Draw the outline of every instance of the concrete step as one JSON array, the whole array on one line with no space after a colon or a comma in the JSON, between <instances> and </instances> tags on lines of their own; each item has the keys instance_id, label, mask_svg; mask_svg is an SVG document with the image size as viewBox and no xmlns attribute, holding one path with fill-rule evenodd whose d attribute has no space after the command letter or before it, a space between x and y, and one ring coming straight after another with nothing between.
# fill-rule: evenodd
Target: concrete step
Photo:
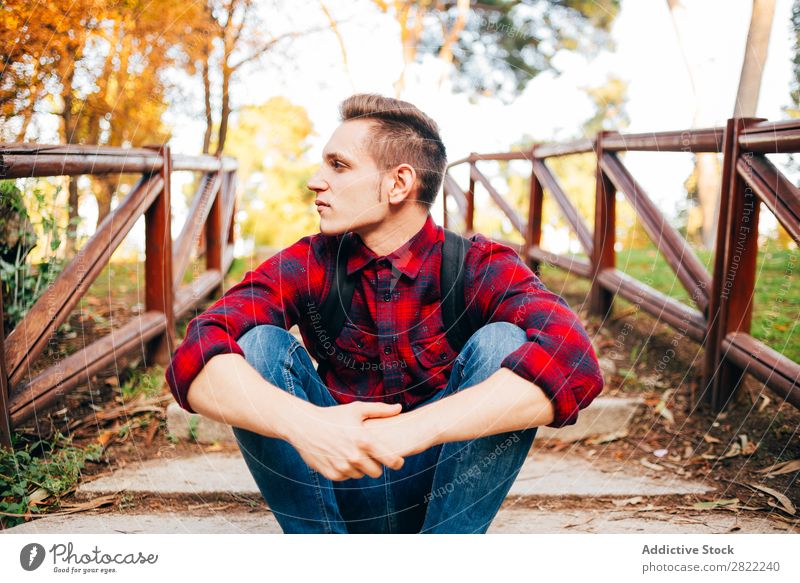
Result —
<instances>
[{"instance_id":1,"label":"concrete step","mask_svg":"<svg viewBox=\"0 0 800 583\"><path fill-rule=\"evenodd\" d=\"M138 495L153 494L164 497L200 496L204 498L242 498L261 499L259 491L241 455L228 453L209 453L203 455L165 460L153 460L131 465L107 476L82 484L75 494L78 499L89 499L102 495L121 492ZM510 496L541 497L582 496L587 497L610 496L642 496L700 494L714 490L705 484L681 479L673 475L642 475L643 468L626 468L624 464L611 465L605 462L588 461L573 455L561 453L536 453L534 445L534 453L528 457L510 491Z\"/></svg>"},{"instance_id":2,"label":"concrete step","mask_svg":"<svg viewBox=\"0 0 800 583\"><path fill-rule=\"evenodd\" d=\"M732 514L693 513L676 515L661 511L639 512L632 510L581 510L555 511L508 507L502 507L487 531L491 534L536 534L591 533L621 534L628 533L665 534L784 533L790 532L790 526L770 519ZM267 510L260 509L253 512L221 512L207 516L194 516L188 513L154 514L84 514L40 519L3 531L7 535L56 534L267 534L278 534L282 532L273 515Z\"/></svg>"},{"instance_id":3,"label":"concrete step","mask_svg":"<svg viewBox=\"0 0 800 583\"><path fill-rule=\"evenodd\" d=\"M555 440L571 442L583 439L601 437L623 433L628 429L631 420L639 408L643 406L642 398L623 398L599 397L588 407L580 413L578 420L574 425L560 428L540 427L537 433L537 440ZM236 443L230 426L203 416L189 413L174 402L167 407L167 421L168 431L174 436L182 440L189 440L193 434L198 443Z\"/></svg>"}]
</instances>

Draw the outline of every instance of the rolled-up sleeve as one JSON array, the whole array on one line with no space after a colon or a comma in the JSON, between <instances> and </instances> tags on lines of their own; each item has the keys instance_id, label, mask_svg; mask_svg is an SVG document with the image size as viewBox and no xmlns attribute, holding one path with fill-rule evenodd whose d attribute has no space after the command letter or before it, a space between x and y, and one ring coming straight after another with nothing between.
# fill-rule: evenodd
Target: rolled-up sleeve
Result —
<instances>
[{"instance_id":1,"label":"rolled-up sleeve","mask_svg":"<svg viewBox=\"0 0 800 583\"><path fill-rule=\"evenodd\" d=\"M550 428L575 424L580 410L586 407L601 393L604 383L597 357L585 328L563 298L547 289L541 281L512 248L479 236L468 255L467 276L471 284L465 296L470 309L477 310L481 322L488 323L501 321L513 323L525 331L528 341L507 356L500 364L540 387L554 404L555 416Z\"/></svg>"},{"instance_id":2,"label":"rolled-up sleeve","mask_svg":"<svg viewBox=\"0 0 800 583\"><path fill-rule=\"evenodd\" d=\"M247 272L242 281L232 287L216 302L189 322L184 339L176 350L165 375L172 394L181 407L191 413L195 413L188 403L187 396L190 386L207 362L216 355L230 353L245 355L236 340L250 329L258 325L269 324L289 329L299 320L303 297L307 297L311 290L320 285L317 279L325 275L319 268L316 248L310 236L302 239L266 260L254 270Z\"/></svg>"}]
</instances>

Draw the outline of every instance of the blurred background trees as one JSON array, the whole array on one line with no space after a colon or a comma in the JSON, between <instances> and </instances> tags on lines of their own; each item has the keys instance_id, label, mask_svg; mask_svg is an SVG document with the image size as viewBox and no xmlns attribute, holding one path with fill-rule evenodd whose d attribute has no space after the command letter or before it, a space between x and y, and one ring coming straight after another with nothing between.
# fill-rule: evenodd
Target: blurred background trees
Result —
<instances>
[{"instance_id":1,"label":"blurred background trees","mask_svg":"<svg viewBox=\"0 0 800 583\"><path fill-rule=\"evenodd\" d=\"M5 0L0 13L0 140L121 146L159 145L187 134L186 119L201 126L191 148L179 147L181 153L231 154L241 161L241 234L255 245L285 246L316 229L317 219L305 182L317 166L310 145L320 138L313 119L297 93L280 94L287 80L300 78L307 93L318 91L332 78L349 77L354 91L377 90L352 81L359 54L372 51L372 46L353 46L351 25L378 26L387 35L396 35L397 61L385 56L395 95L404 98L413 88L439 92L437 96L464 96L478 104L515 103L540 76L556 79L575 56L590 61L615 49L612 30L622 11L620 0L488 0L480 3L463 0L363 0L353 3L319 0L299 4L278 0L206 0L186 4L160 0L77 0L67 3ZM66 235L56 253L69 256L129 189L133 176L40 180L37 189L51 200L53 219ZM567 132L573 137L591 136L600 129L625 130L628 81L613 73L604 81L592 80L577 88L591 106L588 118L581 113ZM683 226L691 237L709 244L719 171L717 158L711 154L706 165L698 155L694 171L684 185L689 209ZM738 103L751 108L757 96L775 0L754 0ZM680 0L669 0L661 5L670 10L696 100L695 125L704 125L705 96L716 89L704 85L702 60ZM575 186L576 205L591 218L591 161L577 158L552 162L560 179ZM298 48L314 46L332 38L341 62L322 76L301 68ZM518 146L567 136L533 135L522 121L516 141ZM509 196L525 197L524 177L507 174ZM504 229L501 219L487 212L485 229ZM554 211L545 223L554 230L562 226ZM30 254L35 259L52 252L41 247ZM793 15L796 23L800 11L795 0ZM797 82L792 93L797 114ZM331 102L327 117L334 115L336 103ZM193 185L182 184L186 193L194 192ZM799 68L794 44L794 74ZM459 144L447 144L451 154Z\"/></svg>"}]
</instances>

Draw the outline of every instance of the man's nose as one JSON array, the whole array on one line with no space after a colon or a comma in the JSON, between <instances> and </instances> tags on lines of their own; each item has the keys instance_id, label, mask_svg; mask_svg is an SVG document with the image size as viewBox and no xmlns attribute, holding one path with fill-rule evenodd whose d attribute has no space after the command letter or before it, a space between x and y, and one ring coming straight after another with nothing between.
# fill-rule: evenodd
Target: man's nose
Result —
<instances>
[{"instance_id":1,"label":"man's nose","mask_svg":"<svg viewBox=\"0 0 800 583\"><path fill-rule=\"evenodd\" d=\"M324 191L327 187L324 181L319 178L319 172L316 172L307 182L307 188L315 192Z\"/></svg>"}]
</instances>

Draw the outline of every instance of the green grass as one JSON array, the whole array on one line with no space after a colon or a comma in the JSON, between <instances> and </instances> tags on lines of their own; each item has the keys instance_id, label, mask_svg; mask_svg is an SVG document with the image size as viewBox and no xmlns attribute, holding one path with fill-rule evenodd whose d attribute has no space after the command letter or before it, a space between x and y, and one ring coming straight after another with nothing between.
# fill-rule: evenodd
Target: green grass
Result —
<instances>
[{"instance_id":1,"label":"green grass","mask_svg":"<svg viewBox=\"0 0 800 583\"><path fill-rule=\"evenodd\" d=\"M760 248L757 263L751 334L778 352L800 363L800 330L797 325L800 312L800 251L778 249L775 242L768 239ZM624 250L617 253L616 262L617 269L645 283L664 294L696 308L689 296L661 254L654 248ZM542 280L553 291L562 295L566 292L571 295L574 306L576 296L582 297L589 292L588 280L567 274L555 268L544 267ZM703 250L696 250L698 258L711 272L714 253Z\"/></svg>"}]
</instances>

